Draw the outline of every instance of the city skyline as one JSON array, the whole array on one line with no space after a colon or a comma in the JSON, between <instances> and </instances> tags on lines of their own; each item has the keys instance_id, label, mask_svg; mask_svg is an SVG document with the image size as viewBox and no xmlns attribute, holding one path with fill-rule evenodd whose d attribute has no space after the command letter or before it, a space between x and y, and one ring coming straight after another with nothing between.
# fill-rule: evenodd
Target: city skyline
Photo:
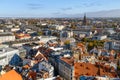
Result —
<instances>
[{"instance_id":1,"label":"city skyline","mask_svg":"<svg viewBox=\"0 0 120 80\"><path fill-rule=\"evenodd\" d=\"M118 10L119 12L120 8L120 4L119 6L120 1L118 0L112 1L114 0L58 0L60 1L56 0L1 0L0 4L0 8L1 12L0 13L0 17L74 17L84 13L88 13L101 12L110 11L108 12L115 10L113 11ZM110 15L108 16L119 14L118 12L113 12L115 13L110 13ZM99 17L103 17L105 16L101 16L99 13ZM120 17L120 15L117 15L117 17ZM97 14L96 16L98 16Z\"/></svg>"}]
</instances>

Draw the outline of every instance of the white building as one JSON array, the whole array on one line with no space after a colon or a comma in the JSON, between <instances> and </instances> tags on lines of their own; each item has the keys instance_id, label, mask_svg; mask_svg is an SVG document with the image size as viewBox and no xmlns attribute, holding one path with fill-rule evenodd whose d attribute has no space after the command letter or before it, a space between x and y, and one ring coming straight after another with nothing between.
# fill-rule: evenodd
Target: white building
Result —
<instances>
[{"instance_id":1,"label":"white building","mask_svg":"<svg viewBox=\"0 0 120 80\"><path fill-rule=\"evenodd\" d=\"M7 28L11 28L15 25L13 24L7 24L6 26Z\"/></svg>"},{"instance_id":2,"label":"white building","mask_svg":"<svg viewBox=\"0 0 120 80\"><path fill-rule=\"evenodd\" d=\"M119 50L120 50L120 41L116 41L112 42L112 49Z\"/></svg>"},{"instance_id":3,"label":"white building","mask_svg":"<svg viewBox=\"0 0 120 80\"><path fill-rule=\"evenodd\" d=\"M60 38L67 37L69 38L73 36L73 31L61 31L60 34Z\"/></svg>"},{"instance_id":4,"label":"white building","mask_svg":"<svg viewBox=\"0 0 120 80\"><path fill-rule=\"evenodd\" d=\"M81 34L83 33L79 34L80 39L81 38L85 38L86 36L86 34Z\"/></svg>"},{"instance_id":5,"label":"white building","mask_svg":"<svg viewBox=\"0 0 120 80\"><path fill-rule=\"evenodd\" d=\"M8 48L10 46L8 45L0 45L0 49L3 48Z\"/></svg>"},{"instance_id":6,"label":"white building","mask_svg":"<svg viewBox=\"0 0 120 80\"><path fill-rule=\"evenodd\" d=\"M4 66L5 65L9 64L9 62L15 54L19 55L19 50L11 48L7 47L9 48L5 47L7 48L0 48L0 65Z\"/></svg>"},{"instance_id":7,"label":"white building","mask_svg":"<svg viewBox=\"0 0 120 80\"><path fill-rule=\"evenodd\" d=\"M15 41L15 35L11 33L0 33L0 43L12 41Z\"/></svg>"},{"instance_id":8,"label":"white building","mask_svg":"<svg viewBox=\"0 0 120 80\"><path fill-rule=\"evenodd\" d=\"M39 36L41 37L37 37L39 38L41 43L46 43L50 40L56 40L57 38L58 37L50 36Z\"/></svg>"},{"instance_id":9,"label":"white building","mask_svg":"<svg viewBox=\"0 0 120 80\"><path fill-rule=\"evenodd\" d=\"M67 59L67 56L64 56L64 57L60 59L58 66L59 66L58 69L59 75L63 78L65 79L63 80L75 80L73 74L74 76L74 65L71 63L74 61L73 58L68 57Z\"/></svg>"},{"instance_id":10,"label":"white building","mask_svg":"<svg viewBox=\"0 0 120 80\"><path fill-rule=\"evenodd\" d=\"M37 49L41 46L39 44L35 43L31 43L27 44L24 44L23 47L27 52L28 53L31 51L29 50L36 49Z\"/></svg>"},{"instance_id":11,"label":"white building","mask_svg":"<svg viewBox=\"0 0 120 80\"><path fill-rule=\"evenodd\" d=\"M2 29L0 29L0 33L4 32L4 30Z\"/></svg>"},{"instance_id":12,"label":"white building","mask_svg":"<svg viewBox=\"0 0 120 80\"><path fill-rule=\"evenodd\" d=\"M54 75L54 67L52 65L45 61L43 61L39 63L39 71L44 70L48 72L49 74L49 78L53 77Z\"/></svg>"},{"instance_id":13,"label":"white building","mask_svg":"<svg viewBox=\"0 0 120 80\"><path fill-rule=\"evenodd\" d=\"M95 40L103 40L107 38L107 35L99 35L97 36L93 36L92 39Z\"/></svg>"},{"instance_id":14,"label":"white building","mask_svg":"<svg viewBox=\"0 0 120 80\"><path fill-rule=\"evenodd\" d=\"M63 42L68 41L70 41L71 45L73 42L74 44L76 40L73 38L61 38L59 39Z\"/></svg>"},{"instance_id":15,"label":"white building","mask_svg":"<svg viewBox=\"0 0 120 80\"><path fill-rule=\"evenodd\" d=\"M62 30L66 27L63 25L52 25L49 27L57 30Z\"/></svg>"},{"instance_id":16,"label":"white building","mask_svg":"<svg viewBox=\"0 0 120 80\"><path fill-rule=\"evenodd\" d=\"M59 51L63 50L63 47L48 47L51 49L55 51Z\"/></svg>"},{"instance_id":17,"label":"white building","mask_svg":"<svg viewBox=\"0 0 120 80\"><path fill-rule=\"evenodd\" d=\"M78 35L80 38L83 38L87 36L91 36L92 34L92 32L88 31L74 31L74 34Z\"/></svg>"},{"instance_id":18,"label":"white building","mask_svg":"<svg viewBox=\"0 0 120 80\"><path fill-rule=\"evenodd\" d=\"M19 28L11 28L11 32L15 32L21 29Z\"/></svg>"}]
</instances>

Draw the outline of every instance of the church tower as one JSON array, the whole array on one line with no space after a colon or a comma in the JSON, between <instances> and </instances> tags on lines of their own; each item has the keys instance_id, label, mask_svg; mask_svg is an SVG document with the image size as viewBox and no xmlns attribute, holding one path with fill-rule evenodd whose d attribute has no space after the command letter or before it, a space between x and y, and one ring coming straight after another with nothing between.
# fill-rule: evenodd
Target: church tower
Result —
<instances>
[{"instance_id":1,"label":"church tower","mask_svg":"<svg viewBox=\"0 0 120 80\"><path fill-rule=\"evenodd\" d=\"M87 21L86 14L84 14L83 22L83 26L86 26L87 25Z\"/></svg>"}]
</instances>

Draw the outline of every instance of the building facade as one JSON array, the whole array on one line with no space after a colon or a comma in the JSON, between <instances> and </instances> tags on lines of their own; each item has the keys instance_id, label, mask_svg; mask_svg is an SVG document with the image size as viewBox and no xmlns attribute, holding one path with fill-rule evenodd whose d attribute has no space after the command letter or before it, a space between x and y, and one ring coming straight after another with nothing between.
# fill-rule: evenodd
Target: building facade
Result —
<instances>
[{"instance_id":1,"label":"building facade","mask_svg":"<svg viewBox=\"0 0 120 80\"><path fill-rule=\"evenodd\" d=\"M65 79L63 80L74 80L74 66L75 65L71 64L72 61L73 63L73 59L71 58L72 59L68 58L69 59L65 58L61 58L59 62L59 75ZM69 62L70 62L70 63L69 63Z\"/></svg>"},{"instance_id":2,"label":"building facade","mask_svg":"<svg viewBox=\"0 0 120 80\"><path fill-rule=\"evenodd\" d=\"M0 43L8 42L11 41L15 41L15 35L11 33L0 33Z\"/></svg>"},{"instance_id":3,"label":"building facade","mask_svg":"<svg viewBox=\"0 0 120 80\"><path fill-rule=\"evenodd\" d=\"M109 41L104 43L104 48L108 50L114 49L115 50L120 50L120 41Z\"/></svg>"},{"instance_id":4,"label":"building facade","mask_svg":"<svg viewBox=\"0 0 120 80\"><path fill-rule=\"evenodd\" d=\"M54 75L54 67L52 65L45 61L43 61L39 63L39 71L44 70L48 72L49 76L49 78L53 77Z\"/></svg>"},{"instance_id":5,"label":"building facade","mask_svg":"<svg viewBox=\"0 0 120 80\"><path fill-rule=\"evenodd\" d=\"M19 55L19 50L11 48L1 48L0 51L0 65L3 66L9 64L9 63L15 54L18 55ZM15 61L16 61L16 60L15 59ZM13 60L13 62L14 62L14 61Z\"/></svg>"}]
</instances>

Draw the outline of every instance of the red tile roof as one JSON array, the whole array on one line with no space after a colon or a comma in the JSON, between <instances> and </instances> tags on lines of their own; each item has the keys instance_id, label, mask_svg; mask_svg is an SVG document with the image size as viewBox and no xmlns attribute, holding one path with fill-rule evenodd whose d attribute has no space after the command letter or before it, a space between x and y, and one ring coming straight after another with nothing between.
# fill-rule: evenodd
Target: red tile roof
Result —
<instances>
[{"instance_id":1,"label":"red tile roof","mask_svg":"<svg viewBox=\"0 0 120 80\"><path fill-rule=\"evenodd\" d=\"M25 69L29 69L31 67L27 64L24 66L22 67Z\"/></svg>"},{"instance_id":2,"label":"red tile roof","mask_svg":"<svg viewBox=\"0 0 120 80\"><path fill-rule=\"evenodd\" d=\"M40 52L38 51L36 55L35 56L35 60L42 61L43 60L47 60L45 56Z\"/></svg>"},{"instance_id":3,"label":"red tile roof","mask_svg":"<svg viewBox=\"0 0 120 80\"><path fill-rule=\"evenodd\" d=\"M98 68L100 67L95 64L87 63L80 63L76 62L78 63L74 63L74 67L75 71L74 73L76 78L82 75L91 76L102 76L106 75L113 78L114 77L116 77L116 73L114 72L110 72L110 68L111 69L109 65L104 66L106 65L104 65L102 69L102 67ZM100 65L99 63L98 65ZM112 70L114 70L113 68Z\"/></svg>"},{"instance_id":4,"label":"red tile roof","mask_svg":"<svg viewBox=\"0 0 120 80\"><path fill-rule=\"evenodd\" d=\"M19 74L14 70L12 70L10 71L5 74L1 76L0 75L0 80L23 80L20 74Z\"/></svg>"},{"instance_id":5,"label":"red tile roof","mask_svg":"<svg viewBox=\"0 0 120 80\"><path fill-rule=\"evenodd\" d=\"M33 71L30 71L28 75L29 80L31 77L32 80L36 80L37 73Z\"/></svg>"},{"instance_id":6,"label":"red tile roof","mask_svg":"<svg viewBox=\"0 0 120 80\"><path fill-rule=\"evenodd\" d=\"M73 64L74 66L74 61L73 57L67 58L69 57L65 57L61 58L61 60L72 66Z\"/></svg>"}]
</instances>

